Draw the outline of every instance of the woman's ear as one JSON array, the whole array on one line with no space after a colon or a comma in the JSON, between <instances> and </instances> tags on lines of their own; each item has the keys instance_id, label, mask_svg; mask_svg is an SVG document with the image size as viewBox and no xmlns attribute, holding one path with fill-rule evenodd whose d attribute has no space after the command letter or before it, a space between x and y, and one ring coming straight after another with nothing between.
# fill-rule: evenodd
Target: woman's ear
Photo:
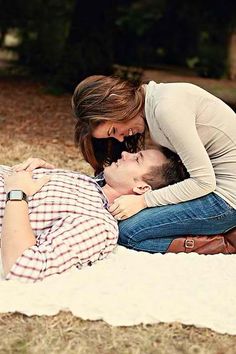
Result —
<instances>
[{"instance_id":1,"label":"woman's ear","mask_svg":"<svg viewBox=\"0 0 236 354\"><path fill-rule=\"evenodd\" d=\"M144 181L140 181L139 183L138 181L137 187L136 185L133 189L133 193L136 194L141 195L147 192L148 191L152 190L151 186L145 182Z\"/></svg>"}]
</instances>

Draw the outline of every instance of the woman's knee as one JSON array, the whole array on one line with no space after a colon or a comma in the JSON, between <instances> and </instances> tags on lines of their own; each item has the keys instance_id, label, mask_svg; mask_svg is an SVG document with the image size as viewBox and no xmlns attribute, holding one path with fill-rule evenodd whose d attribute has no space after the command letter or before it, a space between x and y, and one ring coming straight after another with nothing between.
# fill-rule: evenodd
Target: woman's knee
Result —
<instances>
[{"instance_id":1,"label":"woman's knee","mask_svg":"<svg viewBox=\"0 0 236 354\"><path fill-rule=\"evenodd\" d=\"M119 222L119 234L118 243L121 245L128 246L130 245L132 240L132 236L134 232L135 227L135 223L132 220L132 218L129 218L129 219Z\"/></svg>"}]
</instances>

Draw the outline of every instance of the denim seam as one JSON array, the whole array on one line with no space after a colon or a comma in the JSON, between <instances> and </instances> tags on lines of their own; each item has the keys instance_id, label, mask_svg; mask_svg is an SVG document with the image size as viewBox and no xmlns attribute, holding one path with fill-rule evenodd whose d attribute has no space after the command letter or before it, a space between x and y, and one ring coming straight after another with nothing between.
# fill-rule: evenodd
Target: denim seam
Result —
<instances>
[{"instance_id":1,"label":"denim seam","mask_svg":"<svg viewBox=\"0 0 236 354\"><path fill-rule=\"evenodd\" d=\"M132 243L133 238L139 234L147 230L152 229L154 232L155 228L163 227L161 226L169 225L169 223L164 223L162 224L160 226L160 224L156 226L148 227L145 228L141 230L136 232L135 234L131 235L129 235L128 241L128 245L134 247L130 244L130 240ZM175 223L171 225L176 226L174 225L178 223L176 223ZM165 236L168 237L172 237L170 236ZM139 240L138 242L140 242Z\"/></svg>"},{"instance_id":2,"label":"denim seam","mask_svg":"<svg viewBox=\"0 0 236 354\"><path fill-rule=\"evenodd\" d=\"M159 228L164 226L166 225L170 225L169 221L168 223L159 224L156 226L147 227L143 228L135 233L136 234L130 235L129 236L128 241L128 245L130 245L131 247L130 240L132 243L133 238L139 234L147 230L152 229L154 234L154 232L155 228ZM191 220L194 221L211 220L215 218L216 219L220 217L221 217L229 212L230 211L227 211L219 215L212 217L204 218L198 219L200 218L195 218L191 219L189 218L181 220L183 222ZM175 227L176 224L177 226L179 222L174 222L176 223L171 223L171 226ZM165 237L169 237L171 236L167 236Z\"/></svg>"},{"instance_id":3,"label":"denim seam","mask_svg":"<svg viewBox=\"0 0 236 354\"><path fill-rule=\"evenodd\" d=\"M215 218L218 219L216 218L221 217L227 215L228 213L230 214L234 212L234 211L233 207L232 209L229 209L220 214L204 218L194 218L191 220L199 220L199 221L208 219L211 220ZM188 220L190 219L186 219L184 220Z\"/></svg>"},{"instance_id":4,"label":"denim seam","mask_svg":"<svg viewBox=\"0 0 236 354\"><path fill-rule=\"evenodd\" d=\"M133 245L129 242L127 243L129 244L127 244L120 242L119 241L119 245L126 247L128 246L130 249L135 250L141 251L145 252L147 250L143 249L140 249L134 246L137 246L137 244ZM158 252L159 253L166 252L166 248L165 250L159 251ZM153 250L151 251L150 252L156 253L156 251L155 250ZM140 244L141 241L137 242Z\"/></svg>"}]
</instances>

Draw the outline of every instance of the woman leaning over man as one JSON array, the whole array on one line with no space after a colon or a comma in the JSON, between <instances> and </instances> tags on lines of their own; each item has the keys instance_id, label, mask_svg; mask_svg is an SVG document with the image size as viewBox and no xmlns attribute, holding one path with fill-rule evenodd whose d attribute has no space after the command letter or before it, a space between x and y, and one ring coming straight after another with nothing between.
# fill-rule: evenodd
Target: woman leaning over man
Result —
<instances>
[{"instance_id":1,"label":"woman leaning over man","mask_svg":"<svg viewBox=\"0 0 236 354\"><path fill-rule=\"evenodd\" d=\"M139 86L135 86L129 82L114 77L100 76L91 76L82 81L75 90L72 100L72 106L77 119L75 134L76 143L80 148L85 159L95 169L96 173L100 172L106 164L116 160L122 150L136 152L144 145L144 133L148 130L153 143L169 149L178 154L189 174L189 178L175 184L153 191L149 191L142 196L123 196L117 199L110 207L111 213L120 221L119 225L120 233L119 243L133 249L151 252L165 252L174 238L188 234L197 235L201 234L212 235L225 232L236 227L236 114L223 101L197 86L187 83L163 83L159 84L153 81Z\"/></svg>"}]
</instances>

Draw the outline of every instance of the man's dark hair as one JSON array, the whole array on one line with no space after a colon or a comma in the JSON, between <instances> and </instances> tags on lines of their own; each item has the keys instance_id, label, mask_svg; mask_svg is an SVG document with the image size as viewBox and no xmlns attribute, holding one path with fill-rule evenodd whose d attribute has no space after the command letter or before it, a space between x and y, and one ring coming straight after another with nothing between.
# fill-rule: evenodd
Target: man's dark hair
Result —
<instances>
[{"instance_id":1,"label":"man's dark hair","mask_svg":"<svg viewBox=\"0 0 236 354\"><path fill-rule=\"evenodd\" d=\"M166 186L174 184L184 180L185 179L189 178L189 174L186 168L183 164L178 155L170 150L162 146L161 151L166 157L168 161L160 166L155 166L150 169L148 173L143 176L143 180L151 186L153 190L156 189L162 188Z\"/></svg>"}]
</instances>

